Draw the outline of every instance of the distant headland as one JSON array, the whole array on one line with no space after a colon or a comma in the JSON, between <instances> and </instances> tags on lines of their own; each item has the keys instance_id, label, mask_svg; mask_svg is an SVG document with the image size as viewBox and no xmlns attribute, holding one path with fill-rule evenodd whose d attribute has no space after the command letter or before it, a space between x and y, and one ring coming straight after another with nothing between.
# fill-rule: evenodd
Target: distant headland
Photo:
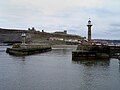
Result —
<instances>
[{"instance_id":1,"label":"distant headland","mask_svg":"<svg viewBox=\"0 0 120 90\"><path fill-rule=\"evenodd\" d=\"M8 29L0 28L0 43L20 43L22 42L22 38L21 37L22 33L25 33L26 35L26 42L29 43L40 43L47 44L45 43L50 44L58 44L56 45L61 44L77 44L81 42L83 40L84 40L85 37L84 37L77 35L69 34L68 35L67 30L62 31L64 32L60 31L52 33L45 32L44 30L38 31L33 27L31 28L26 29L28 30L11 29Z\"/></svg>"}]
</instances>

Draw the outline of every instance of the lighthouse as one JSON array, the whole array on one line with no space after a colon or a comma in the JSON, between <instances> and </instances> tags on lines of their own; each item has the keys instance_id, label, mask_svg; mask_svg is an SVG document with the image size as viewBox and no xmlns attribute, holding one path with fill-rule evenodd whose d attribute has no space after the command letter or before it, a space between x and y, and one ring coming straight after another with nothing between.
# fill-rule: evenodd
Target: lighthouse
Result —
<instances>
[{"instance_id":1,"label":"lighthouse","mask_svg":"<svg viewBox=\"0 0 120 90\"><path fill-rule=\"evenodd\" d=\"M26 34L24 33L22 33L21 37L22 35L22 45L25 45L25 40L26 42L25 38L26 40Z\"/></svg>"},{"instance_id":2,"label":"lighthouse","mask_svg":"<svg viewBox=\"0 0 120 90\"><path fill-rule=\"evenodd\" d=\"M92 28L91 20L89 19L87 27L88 27L88 43L91 44L91 26Z\"/></svg>"}]
</instances>

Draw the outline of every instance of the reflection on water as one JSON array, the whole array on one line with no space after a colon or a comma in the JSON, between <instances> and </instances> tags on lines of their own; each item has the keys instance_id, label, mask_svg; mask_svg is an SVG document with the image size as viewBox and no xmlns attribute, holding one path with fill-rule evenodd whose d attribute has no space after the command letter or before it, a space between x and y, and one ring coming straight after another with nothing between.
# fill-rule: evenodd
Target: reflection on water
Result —
<instances>
[{"instance_id":1,"label":"reflection on water","mask_svg":"<svg viewBox=\"0 0 120 90\"><path fill-rule=\"evenodd\" d=\"M72 62L76 64L81 64L87 66L101 66L108 67L110 64L110 60L106 59L108 60L85 60L73 61Z\"/></svg>"},{"instance_id":2,"label":"reflection on water","mask_svg":"<svg viewBox=\"0 0 120 90\"><path fill-rule=\"evenodd\" d=\"M56 49L49 52L33 55L23 57L19 57L11 56L5 53L5 51L1 51L0 54L0 90L119 90L120 86L120 61L116 59L104 60L83 60L76 62L71 60L72 58L72 50L68 49ZM4 48L0 47L1 50ZM5 46L4 49L6 48Z\"/></svg>"},{"instance_id":3,"label":"reflection on water","mask_svg":"<svg viewBox=\"0 0 120 90\"><path fill-rule=\"evenodd\" d=\"M119 72L120 70L120 59L119 61Z\"/></svg>"},{"instance_id":4,"label":"reflection on water","mask_svg":"<svg viewBox=\"0 0 120 90\"><path fill-rule=\"evenodd\" d=\"M25 57L23 55L22 60L23 61L25 61Z\"/></svg>"}]
</instances>

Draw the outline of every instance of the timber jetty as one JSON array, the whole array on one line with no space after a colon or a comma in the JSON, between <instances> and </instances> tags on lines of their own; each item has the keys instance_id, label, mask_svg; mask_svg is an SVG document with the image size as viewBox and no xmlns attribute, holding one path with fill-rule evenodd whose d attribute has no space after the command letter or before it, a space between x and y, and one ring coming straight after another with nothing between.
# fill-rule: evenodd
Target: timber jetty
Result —
<instances>
[{"instance_id":1,"label":"timber jetty","mask_svg":"<svg viewBox=\"0 0 120 90\"><path fill-rule=\"evenodd\" d=\"M14 44L12 48L7 48L6 53L7 53L11 55L20 56L30 55L34 54L39 53L47 52L52 50L51 46L47 45L26 45L28 44L24 45L19 45L15 44L15 46Z\"/></svg>"}]
</instances>

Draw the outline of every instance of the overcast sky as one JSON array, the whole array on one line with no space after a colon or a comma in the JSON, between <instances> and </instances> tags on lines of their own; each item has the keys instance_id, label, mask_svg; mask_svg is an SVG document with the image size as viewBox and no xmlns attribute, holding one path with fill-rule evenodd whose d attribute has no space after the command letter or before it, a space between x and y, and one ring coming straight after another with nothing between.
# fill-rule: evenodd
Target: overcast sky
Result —
<instances>
[{"instance_id":1,"label":"overcast sky","mask_svg":"<svg viewBox=\"0 0 120 90\"><path fill-rule=\"evenodd\" d=\"M86 25L89 18L91 18L92 24L93 24L92 31L92 37L100 39L100 38L105 39L120 39L120 0L0 0L0 27L3 28L11 28L26 29L30 27L35 27L36 29L41 31L43 29L46 31L50 32L68 30L68 34L69 33L75 34L83 36L87 36L87 27Z\"/></svg>"}]
</instances>

